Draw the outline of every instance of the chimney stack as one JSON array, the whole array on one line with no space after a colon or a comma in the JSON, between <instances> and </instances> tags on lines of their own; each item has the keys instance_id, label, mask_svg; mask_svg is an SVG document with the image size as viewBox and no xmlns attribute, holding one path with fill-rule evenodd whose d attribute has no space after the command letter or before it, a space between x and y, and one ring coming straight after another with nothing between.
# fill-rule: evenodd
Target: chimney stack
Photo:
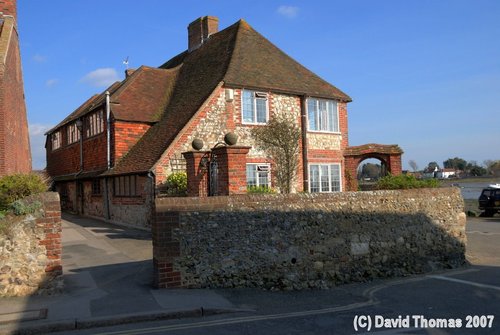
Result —
<instances>
[{"instance_id":1,"label":"chimney stack","mask_svg":"<svg viewBox=\"0 0 500 335\"><path fill-rule=\"evenodd\" d=\"M211 34L218 32L218 18L213 16L205 16L197 19L188 25L188 51L191 52L199 47L208 39Z\"/></svg>"},{"instance_id":2,"label":"chimney stack","mask_svg":"<svg viewBox=\"0 0 500 335\"><path fill-rule=\"evenodd\" d=\"M14 17L14 19L17 19L16 2L16 0L0 0L0 12L4 13L2 14L8 16L9 15Z\"/></svg>"}]
</instances>

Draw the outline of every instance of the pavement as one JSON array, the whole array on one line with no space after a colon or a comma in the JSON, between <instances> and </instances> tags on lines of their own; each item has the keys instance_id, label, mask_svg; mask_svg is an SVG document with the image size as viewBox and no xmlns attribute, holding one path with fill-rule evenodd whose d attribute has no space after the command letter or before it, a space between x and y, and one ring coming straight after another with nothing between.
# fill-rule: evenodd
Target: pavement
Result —
<instances>
[{"instance_id":1,"label":"pavement","mask_svg":"<svg viewBox=\"0 0 500 335\"><path fill-rule=\"evenodd\" d=\"M169 289L157 290L152 288L153 277L151 236L149 232L112 225L93 219L63 214L63 248L64 290L61 294L53 296L37 296L17 298L3 298L0 302L0 334L40 334L56 332L69 333L76 330L148 321L197 317L226 313L276 313L286 304L289 311L318 310L329 312L347 310L373 305L375 293L385 288L396 287L402 283L421 280L424 276L400 279L374 281L370 283L346 285L334 289L322 291L312 290L288 292L272 292L255 289L213 290L205 289ZM471 267L447 272L447 275L473 275ZM485 249L484 253L468 255L480 263L481 255L490 253ZM485 230L479 224L475 229Z\"/></svg>"},{"instance_id":2,"label":"pavement","mask_svg":"<svg viewBox=\"0 0 500 335\"><path fill-rule=\"evenodd\" d=\"M142 230L125 228L89 218L63 214L62 229L64 291L60 295L4 298L0 299L0 334L38 334L150 320L200 316L219 313L241 311L224 298L211 290L157 290L152 288L153 277L151 233Z\"/></svg>"}]
</instances>

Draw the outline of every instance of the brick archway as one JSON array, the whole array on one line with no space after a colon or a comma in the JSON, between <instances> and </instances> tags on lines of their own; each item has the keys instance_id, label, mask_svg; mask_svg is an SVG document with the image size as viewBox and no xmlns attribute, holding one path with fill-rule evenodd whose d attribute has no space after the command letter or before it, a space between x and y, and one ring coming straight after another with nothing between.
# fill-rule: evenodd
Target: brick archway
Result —
<instances>
[{"instance_id":1,"label":"brick archway","mask_svg":"<svg viewBox=\"0 0 500 335\"><path fill-rule=\"evenodd\" d=\"M360 163L365 159L374 158L380 160L385 168L385 172L394 175L398 175L402 173L402 168L401 157L404 151L397 145L367 144L359 146L353 146L349 147L344 151L345 165L346 189L349 191L356 191L358 187L357 176L357 169Z\"/></svg>"}]
</instances>

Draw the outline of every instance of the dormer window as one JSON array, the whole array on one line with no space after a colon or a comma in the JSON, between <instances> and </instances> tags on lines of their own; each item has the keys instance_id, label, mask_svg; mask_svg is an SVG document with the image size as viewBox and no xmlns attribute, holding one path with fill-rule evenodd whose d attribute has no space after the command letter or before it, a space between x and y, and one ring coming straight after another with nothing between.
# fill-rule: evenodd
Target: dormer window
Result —
<instances>
[{"instance_id":1,"label":"dormer window","mask_svg":"<svg viewBox=\"0 0 500 335\"><path fill-rule=\"evenodd\" d=\"M89 115L87 118L86 133L86 138L91 137L101 133L104 131L104 124L103 113L102 111L98 111Z\"/></svg>"},{"instance_id":2,"label":"dormer window","mask_svg":"<svg viewBox=\"0 0 500 335\"><path fill-rule=\"evenodd\" d=\"M243 90L242 97L242 123L247 124L267 124L269 116L268 109L268 94L264 92L259 92L247 90Z\"/></svg>"},{"instance_id":3,"label":"dormer window","mask_svg":"<svg viewBox=\"0 0 500 335\"><path fill-rule=\"evenodd\" d=\"M62 142L61 133L62 132L58 131L51 134L51 140L52 150L56 150L60 148L61 148Z\"/></svg>"},{"instance_id":4,"label":"dormer window","mask_svg":"<svg viewBox=\"0 0 500 335\"><path fill-rule=\"evenodd\" d=\"M68 144L71 144L77 142L79 139L80 141L80 131L77 126L76 122L67 126L67 134Z\"/></svg>"}]
</instances>

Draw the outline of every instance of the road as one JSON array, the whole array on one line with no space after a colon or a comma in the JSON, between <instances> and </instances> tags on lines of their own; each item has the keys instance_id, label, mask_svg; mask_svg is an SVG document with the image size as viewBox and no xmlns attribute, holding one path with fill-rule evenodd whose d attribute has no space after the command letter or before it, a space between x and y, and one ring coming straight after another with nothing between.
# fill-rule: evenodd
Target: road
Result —
<instances>
[{"instance_id":1,"label":"road","mask_svg":"<svg viewBox=\"0 0 500 335\"><path fill-rule=\"evenodd\" d=\"M471 265L461 269L419 276L359 284L346 285L335 289L294 292L273 292L247 289L213 290L233 304L249 312L219 315L198 318L123 325L112 327L77 331L70 334L109 334L118 335L147 334L302 334L429 334L435 335L452 334L500 334L500 216L492 218L470 218L467 223L467 234L468 240L467 257Z\"/></svg>"}]
</instances>

